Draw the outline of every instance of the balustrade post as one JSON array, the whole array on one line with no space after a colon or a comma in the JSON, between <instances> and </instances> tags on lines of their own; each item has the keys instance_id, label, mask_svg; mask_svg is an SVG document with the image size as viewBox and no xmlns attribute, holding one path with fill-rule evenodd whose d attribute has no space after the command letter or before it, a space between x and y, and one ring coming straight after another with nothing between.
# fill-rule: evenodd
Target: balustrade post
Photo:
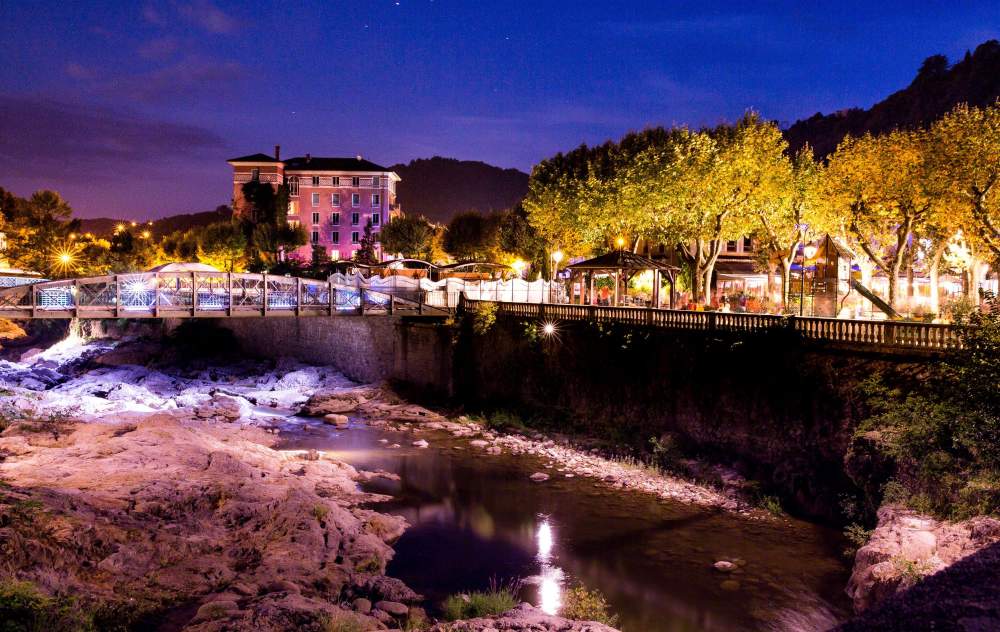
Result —
<instances>
[{"instance_id":1,"label":"balustrade post","mask_svg":"<svg viewBox=\"0 0 1000 632\"><path fill-rule=\"evenodd\" d=\"M154 290L153 294L154 302L153 310L154 314L154 317L159 317L160 293L159 273L154 271ZM77 281L74 280L74 287Z\"/></svg>"},{"instance_id":2,"label":"balustrade post","mask_svg":"<svg viewBox=\"0 0 1000 632\"><path fill-rule=\"evenodd\" d=\"M716 312L711 311L709 312L704 312L707 316L707 327L709 331L716 331Z\"/></svg>"},{"instance_id":3,"label":"balustrade post","mask_svg":"<svg viewBox=\"0 0 1000 632\"><path fill-rule=\"evenodd\" d=\"M198 288L196 272L192 271L191 274L192 300L192 317L196 316L198 305Z\"/></svg>"},{"instance_id":4,"label":"balustrade post","mask_svg":"<svg viewBox=\"0 0 1000 632\"><path fill-rule=\"evenodd\" d=\"M296 286L296 298L295 313L298 317L301 313L302 291L301 282L301 278L295 276Z\"/></svg>"},{"instance_id":5,"label":"balustrade post","mask_svg":"<svg viewBox=\"0 0 1000 632\"><path fill-rule=\"evenodd\" d=\"M365 300L366 292L365 288L359 286L359 305L360 315L365 316Z\"/></svg>"},{"instance_id":6,"label":"balustrade post","mask_svg":"<svg viewBox=\"0 0 1000 632\"><path fill-rule=\"evenodd\" d=\"M262 280L262 315L265 316L267 315L268 307L268 288L267 273L263 273L261 276Z\"/></svg>"},{"instance_id":7,"label":"balustrade post","mask_svg":"<svg viewBox=\"0 0 1000 632\"><path fill-rule=\"evenodd\" d=\"M895 346L897 337L896 324L890 321L886 321L884 325L884 330L885 334L883 343L889 346Z\"/></svg>"},{"instance_id":8,"label":"balustrade post","mask_svg":"<svg viewBox=\"0 0 1000 632\"><path fill-rule=\"evenodd\" d=\"M231 317L233 312L232 305L232 272L228 272L226 282L226 309L227 315Z\"/></svg>"},{"instance_id":9,"label":"balustrade post","mask_svg":"<svg viewBox=\"0 0 1000 632\"><path fill-rule=\"evenodd\" d=\"M328 280L328 316L333 316L334 312L336 292L336 289L332 281Z\"/></svg>"}]
</instances>

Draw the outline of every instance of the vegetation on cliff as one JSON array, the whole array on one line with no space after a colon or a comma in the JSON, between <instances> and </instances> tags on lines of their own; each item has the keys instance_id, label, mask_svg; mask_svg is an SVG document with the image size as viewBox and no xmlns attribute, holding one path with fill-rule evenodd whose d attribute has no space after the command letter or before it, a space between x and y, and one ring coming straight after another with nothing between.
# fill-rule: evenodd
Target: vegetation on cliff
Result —
<instances>
[{"instance_id":1,"label":"vegetation on cliff","mask_svg":"<svg viewBox=\"0 0 1000 632\"><path fill-rule=\"evenodd\" d=\"M872 450L891 464L887 469L891 479L884 483L884 500L905 503L922 512L954 518L986 514L1000 515L1000 298L989 294L985 299L991 310L972 314L965 323L971 325L964 333L964 348L941 363L930 365L927 375L909 385L894 384L882 376L875 376L866 384L873 414L859 426L853 451Z\"/></svg>"}]
</instances>

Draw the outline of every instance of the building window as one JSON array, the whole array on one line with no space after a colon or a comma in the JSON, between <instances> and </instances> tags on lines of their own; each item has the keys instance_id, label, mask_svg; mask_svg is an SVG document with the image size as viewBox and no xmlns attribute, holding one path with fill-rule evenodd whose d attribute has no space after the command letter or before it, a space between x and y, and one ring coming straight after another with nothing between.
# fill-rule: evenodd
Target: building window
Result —
<instances>
[{"instance_id":1,"label":"building window","mask_svg":"<svg viewBox=\"0 0 1000 632\"><path fill-rule=\"evenodd\" d=\"M331 197L331 205L335 207L339 207L340 205L340 194L338 193L334 193Z\"/></svg>"},{"instance_id":2,"label":"building window","mask_svg":"<svg viewBox=\"0 0 1000 632\"><path fill-rule=\"evenodd\" d=\"M293 176L288 179L288 183L289 191L290 196L298 196L299 192L299 179L297 176Z\"/></svg>"},{"instance_id":3,"label":"building window","mask_svg":"<svg viewBox=\"0 0 1000 632\"><path fill-rule=\"evenodd\" d=\"M360 213L356 212L355 212L353 213L352 214L352 225L359 225L360 219Z\"/></svg>"},{"instance_id":4,"label":"building window","mask_svg":"<svg viewBox=\"0 0 1000 632\"><path fill-rule=\"evenodd\" d=\"M351 233L351 243L354 244L358 244L359 242L359 232L356 231Z\"/></svg>"},{"instance_id":5,"label":"building window","mask_svg":"<svg viewBox=\"0 0 1000 632\"><path fill-rule=\"evenodd\" d=\"M313 193L311 194L312 206L315 207L319 207L320 197L319 193Z\"/></svg>"},{"instance_id":6,"label":"building window","mask_svg":"<svg viewBox=\"0 0 1000 632\"><path fill-rule=\"evenodd\" d=\"M371 217L371 220L372 226L379 226L380 224L380 213L373 213Z\"/></svg>"},{"instance_id":7,"label":"building window","mask_svg":"<svg viewBox=\"0 0 1000 632\"><path fill-rule=\"evenodd\" d=\"M340 177L338 176L334 176L331 178L331 182L332 186L336 187L340 186Z\"/></svg>"},{"instance_id":8,"label":"building window","mask_svg":"<svg viewBox=\"0 0 1000 632\"><path fill-rule=\"evenodd\" d=\"M312 215L312 224L317 226L320 222L320 213L318 212L313 212Z\"/></svg>"},{"instance_id":9,"label":"building window","mask_svg":"<svg viewBox=\"0 0 1000 632\"><path fill-rule=\"evenodd\" d=\"M312 231L311 234L311 242L316 245L319 241L319 231Z\"/></svg>"},{"instance_id":10,"label":"building window","mask_svg":"<svg viewBox=\"0 0 1000 632\"><path fill-rule=\"evenodd\" d=\"M356 193L352 193L352 207L356 207L360 206L360 194Z\"/></svg>"},{"instance_id":11,"label":"building window","mask_svg":"<svg viewBox=\"0 0 1000 632\"><path fill-rule=\"evenodd\" d=\"M737 250L737 242L735 241L728 241L727 244L726 248L727 252L736 252Z\"/></svg>"},{"instance_id":12,"label":"building window","mask_svg":"<svg viewBox=\"0 0 1000 632\"><path fill-rule=\"evenodd\" d=\"M372 186L376 188L378 188L380 184L380 180L379 176L373 176L372 179Z\"/></svg>"},{"instance_id":13,"label":"building window","mask_svg":"<svg viewBox=\"0 0 1000 632\"><path fill-rule=\"evenodd\" d=\"M330 256L331 260L336 261L340 260L340 251L337 249L332 249L330 252Z\"/></svg>"},{"instance_id":14,"label":"building window","mask_svg":"<svg viewBox=\"0 0 1000 632\"><path fill-rule=\"evenodd\" d=\"M749 237L743 237L743 251L748 253L753 251L752 239Z\"/></svg>"},{"instance_id":15,"label":"building window","mask_svg":"<svg viewBox=\"0 0 1000 632\"><path fill-rule=\"evenodd\" d=\"M312 182L312 186L317 187L320 185L320 180L319 176L312 176L311 180Z\"/></svg>"},{"instance_id":16,"label":"building window","mask_svg":"<svg viewBox=\"0 0 1000 632\"><path fill-rule=\"evenodd\" d=\"M371 206L374 208L379 208L380 206L380 195L378 194L372 194L371 199Z\"/></svg>"},{"instance_id":17,"label":"building window","mask_svg":"<svg viewBox=\"0 0 1000 632\"><path fill-rule=\"evenodd\" d=\"M359 187L360 185L360 178L358 177L352 177L352 187Z\"/></svg>"},{"instance_id":18,"label":"building window","mask_svg":"<svg viewBox=\"0 0 1000 632\"><path fill-rule=\"evenodd\" d=\"M331 224L334 225L339 225L340 223L340 214L339 212L335 212L331 214Z\"/></svg>"},{"instance_id":19,"label":"building window","mask_svg":"<svg viewBox=\"0 0 1000 632\"><path fill-rule=\"evenodd\" d=\"M340 242L340 233L337 231L335 231L331 233L331 243L335 245L339 244Z\"/></svg>"},{"instance_id":20,"label":"building window","mask_svg":"<svg viewBox=\"0 0 1000 632\"><path fill-rule=\"evenodd\" d=\"M253 168L251 171L251 179L254 181L259 181L260 172L259 168Z\"/></svg>"}]
</instances>

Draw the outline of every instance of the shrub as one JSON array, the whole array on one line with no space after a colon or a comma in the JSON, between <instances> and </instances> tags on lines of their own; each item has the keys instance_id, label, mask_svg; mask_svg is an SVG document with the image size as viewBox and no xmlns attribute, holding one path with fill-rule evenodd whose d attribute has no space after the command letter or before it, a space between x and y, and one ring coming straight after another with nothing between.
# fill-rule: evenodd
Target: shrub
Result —
<instances>
[{"instance_id":1,"label":"shrub","mask_svg":"<svg viewBox=\"0 0 1000 632\"><path fill-rule=\"evenodd\" d=\"M613 627L617 626L618 616L610 612L610 608L602 594L597 589L587 589L583 584L579 584L563 593L563 605L560 614L566 618L587 621L595 621Z\"/></svg>"},{"instance_id":2,"label":"shrub","mask_svg":"<svg viewBox=\"0 0 1000 632\"><path fill-rule=\"evenodd\" d=\"M321 621L321 628L322 632L364 632L370 628L365 621L353 613L347 612L343 612L333 616L326 616Z\"/></svg>"},{"instance_id":3,"label":"shrub","mask_svg":"<svg viewBox=\"0 0 1000 632\"><path fill-rule=\"evenodd\" d=\"M843 533L849 544L844 550L845 557L853 557L857 551L868 543L873 533L873 529L868 529L857 523L852 523L845 528Z\"/></svg>"},{"instance_id":4,"label":"shrub","mask_svg":"<svg viewBox=\"0 0 1000 632\"><path fill-rule=\"evenodd\" d=\"M496 316L498 308L496 304L491 302L478 302L472 311L472 327L475 334L480 335L486 334L496 322Z\"/></svg>"},{"instance_id":5,"label":"shrub","mask_svg":"<svg viewBox=\"0 0 1000 632\"><path fill-rule=\"evenodd\" d=\"M32 582L0 580L0 632L45 632L52 630L82 631L92 629L91 621L72 599L60 599L49 597L39 592Z\"/></svg>"},{"instance_id":6,"label":"shrub","mask_svg":"<svg viewBox=\"0 0 1000 632\"><path fill-rule=\"evenodd\" d=\"M862 386L872 414L858 426L857 435L879 437L876 446L896 464L892 479L884 488L883 501L906 504L920 511L956 519L982 514L1000 514L1000 388L1000 299L987 293L988 310L971 314L960 319L968 327L962 331L963 347L932 367L926 377L916 375L891 381L881 375L875 375Z\"/></svg>"},{"instance_id":7,"label":"shrub","mask_svg":"<svg viewBox=\"0 0 1000 632\"><path fill-rule=\"evenodd\" d=\"M448 620L455 620L499 615L514 608L518 602L517 596L521 583L516 581L501 583L491 580L490 586L487 590L449 596L445 601L442 608L444 617Z\"/></svg>"},{"instance_id":8,"label":"shrub","mask_svg":"<svg viewBox=\"0 0 1000 632\"><path fill-rule=\"evenodd\" d=\"M323 522L329 513L329 508L324 505L317 504L312 508L311 513L314 518L319 522Z\"/></svg>"}]
</instances>

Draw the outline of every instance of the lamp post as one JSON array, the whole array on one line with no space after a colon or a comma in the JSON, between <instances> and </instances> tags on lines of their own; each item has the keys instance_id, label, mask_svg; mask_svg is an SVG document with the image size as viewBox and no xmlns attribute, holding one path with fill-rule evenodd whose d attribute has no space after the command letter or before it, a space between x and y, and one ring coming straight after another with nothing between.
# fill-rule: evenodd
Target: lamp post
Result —
<instances>
[{"instance_id":1,"label":"lamp post","mask_svg":"<svg viewBox=\"0 0 1000 632\"><path fill-rule=\"evenodd\" d=\"M810 244L803 247L803 257L801 265L800 278L800 317L804 315L804 297L805 275L807 261L815 255L817 249L814 245Z\"/></svg>"}]
</instances>

